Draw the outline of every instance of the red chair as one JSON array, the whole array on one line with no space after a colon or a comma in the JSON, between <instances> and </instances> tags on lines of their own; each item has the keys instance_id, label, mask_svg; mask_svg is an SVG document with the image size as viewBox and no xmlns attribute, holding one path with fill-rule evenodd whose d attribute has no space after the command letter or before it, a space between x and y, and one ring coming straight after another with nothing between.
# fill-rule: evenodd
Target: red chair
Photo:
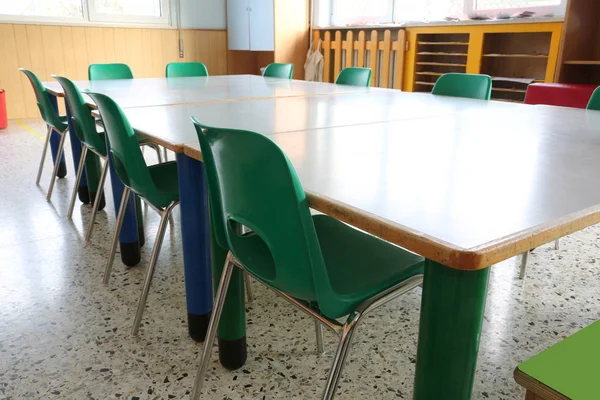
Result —
<instances>
[{"instance_id":1,"label":"red chair","mask_svg":"<svg viewBox=\"0 0 600 400\"><path fill-rule=\"evenodd\" d=\"M592 94L599 85L585 84L572 84L550 83L538 83L529 85L527 91L525 99L525 104L540 105L550 105L585 109Z\"/></svg>"}]
</instances>

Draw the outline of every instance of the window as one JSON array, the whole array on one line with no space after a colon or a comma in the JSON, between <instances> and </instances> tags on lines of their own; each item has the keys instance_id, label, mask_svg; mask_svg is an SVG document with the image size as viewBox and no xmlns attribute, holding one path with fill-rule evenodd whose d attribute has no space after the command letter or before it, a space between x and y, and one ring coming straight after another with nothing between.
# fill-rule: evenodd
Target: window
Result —
<instances>
[{"instance_id":1,"label":"window","mask_svg":"<svg viewBox=\"0 0 600 400\"><path fill-rule=\"evenodd\" d=\"M474 12L494 16L503 11L512 15L526 10L535 12L538 17L551 13L559 16L564 15L566 7L566 0L315 0L316 24L321 26L326 25L335 25L402 22L403 21L438 21L448 17L459 17L466 20L468 14Z\"/></svg>"},{"instance_id":2,"label":"window","mask_svg":"<svg viewBox=\"0 0 600 400\"><path fill-rule=\"evenodd\" d=\"M331 17L333 25L338 25L354 23L370 23L393 22L393 0L371 0L367 1L361 0L333 0L332 14Z\"/></svg>"},{"instance_id":3,"label":"window","mask_svg":"<svg viewBox=\"0 0 600 400\"><path fill-rule=\"evenodd\" d=\"M150 24L170 25L170 0L0 0L0 20L79 23Z\"/></svg>"},{"instance_id":4,"label":"window","mask_svg":"<svg viewBox=\"0 0 600 400\"><path fill-rule=\"evenodd\" d=\"M166 6L169 1L163 0L87 0L89 9L90 21L115 22L130 22L134 21L140 23L159 23L168 24L169 20L168 11Z\"/></svg>"}]
</instances>

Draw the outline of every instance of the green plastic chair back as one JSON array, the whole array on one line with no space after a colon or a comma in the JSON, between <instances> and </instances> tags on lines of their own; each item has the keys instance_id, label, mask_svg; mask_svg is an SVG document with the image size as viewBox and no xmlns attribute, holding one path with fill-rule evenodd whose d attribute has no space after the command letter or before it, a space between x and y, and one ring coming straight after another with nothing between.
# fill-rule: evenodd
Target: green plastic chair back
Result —
<instances>
[{"instance_id":1,"label":"green plastic chair back","mask_svg":"<svg viewBox=\"0 0 600 400\"><path fill-rule=\"evenodd\" d=\"M134 79L133 74L129 66L125 64L121 63L109 63L105 64L90 64L88 71L88 80L104 80L127 79Z\"/></svg>"},{"instance_id":2,"label":"green plastic chair back","mask_svg":"<svg viewBox=\"0 0 600 400\"><path fill-rule=\"evenodd\" d=\"M110 97L99 93L86 92L97 104L110 145L110 150L116 171L120 180L135 193L145 198L157 207L167 207L174 198L171 194L162 192L157 186L143 157L134 131L122 110Z\"/></svg>"},{"instance_id":3,"label":"green plastic chair back","mask_svg":"<svg viewBox=\"0 0 600 400\"><path fill-rule=\"evenodd\" d=\"M72 81L65 77L52 75L59 83L63 88L67 102L71 112L71 116L77 137L81 141L88 147L93 149L102 155L106 156L106 144L104 140L97 131L95 118L93 117L87 104L80 91Z\"/></svg>"},{"instance_id":4,"label":"green plastic chair back","mask_svg":"<svg viewBox=\"0 0 600 400\"><path fill-rule=\"evenodd\" d=\"M327 272L306 197L295 171L288 158L277 145L265 136L252 132L203 126L193 118L198 135L206 171L211 207L211 219L216 241L222 247L231 251L251 273L268 284L296 298L308 301L318 301L320 309L324 314L333 317L344 315L347 307L343 297L333 291ZM238 223L248 227L254 232L243 235L239 234Z\"/></svg>"},{"instance_id":5,"label":"green plastic chair back","mask_svg":"<svg viewBox=\"0 0 600 400\"><path fill-rule=\"evenodd\" d=\"M369 68L364 68L350 67L342 70L336 79L336 84L339 84L355 86L362 86L369 87L371 82L372 70Z\"/></svg>"},{"instance_id":6,"label":"green plastic chair back","mask_svg":"<svg viewBox=\"0 0 600 400\"><path fill-rule=\"evenodd\" d=\"M596 110L600 111L600 87L596 88L591 97L586 108L589 110Z\"/></svg>"},{"instance_id":7,"label":"green plastic chair back","mask_svg":"<svg viewBox=\"0 0 600 400\"><path fill-rule=\"evenodd\" d=\"M294 66L293 64L275 63L271 63L265 68L263 75L265 77L270 77L288 79L292 79L293 76Z\"/></svg>"},{"instance_id":8,"label":"green plastic chair back","mask_svg":"<svg viewBox=\"0 0 600 400\"><path fill-rule=\"evenodd\" d=\"M36 75L32 71L22 68L18 69L25 74L29 80L33 88L36 98L37 103L41 116L45 123L60 132L62 132L67 128L66 124L61 121L52 104L48 96L46 89Z\"/></svg>"},{"instance_id":9,"label":"green plastic chair back","mask_svg":"<svg viewBox=\"0 0 600 400\"><path fill-rule=\"evenodd\" d=\"M198 62L173 62L166 65L166 78L187 77L200 77L209 76L207 68L204 63Z\"/></svg>"},{"instance_id":10,"label":"green plastic chair back","mask_svg":"<svg viewBox=\"0 0 600 400\"><path fill-rule=\"evenodd\" d=\"M476 74L446 73L440 77L435 84L432 93L436 95L440 95L485 100L490 100L491 96L492 80L490 76L486 75Z\"/></svg>"}]
</instances>

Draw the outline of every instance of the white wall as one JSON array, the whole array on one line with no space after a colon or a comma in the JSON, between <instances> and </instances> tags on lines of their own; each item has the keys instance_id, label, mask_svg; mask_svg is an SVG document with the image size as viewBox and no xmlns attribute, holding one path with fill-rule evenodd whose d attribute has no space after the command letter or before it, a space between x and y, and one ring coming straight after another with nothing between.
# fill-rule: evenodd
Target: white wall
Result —
<instances>
[{"instance_id":1,"label":"white wall","mask_svg":"<svg viewBox=\"0 0 600 400\"><path fill-rule=\"evenodd\" d=\"M182 9L181 17L183 29L209 29L222 30L226 29L226 0L180 0ZM173 11L176 12L176 6L173 4ZM177 0L172 0L175 4Z\"/></svg>"}]
</instances>

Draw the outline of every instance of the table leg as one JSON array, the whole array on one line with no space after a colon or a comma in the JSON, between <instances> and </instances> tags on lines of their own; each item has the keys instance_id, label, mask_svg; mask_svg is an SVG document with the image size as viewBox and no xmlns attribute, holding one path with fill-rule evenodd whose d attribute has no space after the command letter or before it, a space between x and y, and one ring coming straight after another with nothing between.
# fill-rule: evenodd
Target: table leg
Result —
<instances>
[{"instance_id":1,"label":"table leg","mask_svg":"<svg viewBox=\"0 0 600 400\"><path fill-rule=\"evenodd\" d=\"M242 270L238 268L234 268L230 282L222 313L218 330L218 336L219 358L222 365L226 368L232 370L239 369L245 364L247 357L246 328L245 301L245 287L244 274ZM214 282L215 291L217 290L227 253L227 251L216 244L216 242L213 238L211 241L212 246Z\"/></svg>"},{"instance_id":2,"label":"table leg","mask_svg":"<svg viewBox=\"0 0 600 400\"><path fill-rule=\"evenodd\" d=\"M213 306L212 283L208 203L205 175L202 163L178 152L176 158L178 169L182 239L183 248L184 266L189 335L196 341L204 341Z\"/></svg>"},{"instance_id":3,"label":"table leg","mask_svg":"<svg viewBox=\"0 0 600 400\"><path fill-rule=\"evenodd\" d=\"M421 311L414 394L413 400L467 400L471 398L481 330L486 299L490 268L474 271L456 270L428 260L426 262Z\"/></svg>"},{"instance_id":4,"label":"table leg","mask_svg":"<svg viewBox=\"0 0 600 400\"><path fill-rule=\"evenodd\" d=\"M58 148L60 143L60 135L52 129L50 139L50 143L52 158L54 163L59 162L60 164L57 173L57 178L64 178L67 174L64 152L58 157ZM58 106L57 99L55 95L48 94L51 103L56 113L58 114Z\"/></svg>"},{"instance_id":5,"label":"table leg","mask_svg":"<svg viewBox=\"0 0 600 400\"><path fill-rule=\"evenodd\" d=\"M129 197L119 239L122 262L127 266L132 267L138 264L141 260L140 245L138 234L138 228L135 201L135 196L129 196ZM114 161L107 144L107 148L109 156L109 166L114 205L116 215L118 215L119 209L124 187L117 174L114 165Z\"/></svg>"}]
</instances>

